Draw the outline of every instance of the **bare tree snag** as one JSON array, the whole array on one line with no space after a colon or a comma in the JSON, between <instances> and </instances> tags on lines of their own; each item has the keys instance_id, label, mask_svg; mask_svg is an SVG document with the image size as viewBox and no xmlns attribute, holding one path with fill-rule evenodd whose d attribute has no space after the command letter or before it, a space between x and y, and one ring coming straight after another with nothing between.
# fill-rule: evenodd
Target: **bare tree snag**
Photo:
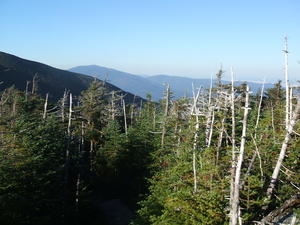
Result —
<instances>
[{"instance_id":1,"label":"bare tree snag","mask_svg":"<svg viewBox=\"0 0 300 225\"><path fill-rule=\"evenodd\" d=\"M292 118L293 106L293 100L294 92L293 94L294 90L293 86L291 86L290 89L289 95L290 93L289 102L289 122Z\"/></svg>"},{"instance_id":2,"label":"bare tree snag","mask_svg":"<svg viewBox=\"0 0 300 225\"><path fill-rule=\"evenodd\" d=\"M0 116L1 118L4 113L6 111L4 110L4 106L8 100L9 98L9 97L7 93L8 92L6 88L2 93L0 101L0 108L1 106L0 111Z\"/></svg>"},{"instance_id":3,"label":"bare tree snag","mask_svg":"<svg viewBox=\"0 0 300 225\"><path fill-rule=\"evenodd\" d=\"M285 77L286 95L286 129L288 129L290 117L290 100L289 87L289 83L288 66L288 53L287 40L287 36L284 37L285 49L284 48L285 56Z\"/></svg>"},{"instance_id":4,"label":"bare tree snag","mask_svg":"<svg viewBox=\"0 0 300 225\"><path fill-rule=\"evenodd\" d=\"M210 147L212 134L213 130L214 116L214 108L211 104L211 100L212 86L212 75L211 77L210 88L209 92L208 107L208 111L206 115L207 119L206 123L206 127L205 131L206 135L205 143L207 147Z\"/></svg>"},{"instance_id":5,"label":"bare tree snag","mask_svg":"<svg viewBox=\"0 0 300 225\"><path fill-rule=\"evenodd\" d=\"M258 148L256 141L257 130L259 122L260 116L261 107L264 90L265 78L264 78L261 92L259 105L258 107L257 118L255 126L254 137L251 133L252 140L255 147L255 153L254 153L247 170L245 174L245 178L249 176L250 173L253 167L254 163L255 160L258 155L259 158L260 166L261 176L262 180L263 178L263 176L262 163ZM245 179L244 180L241 184L240 190L241 188L241 191L244 187L245 183Z\"/></svg>"},{"instance_id":6,"label":"bare tree snag","mask_svg":"<svg viewBox=\"0 0 300 225\"><path fill-rule=\"evenodd\" d=\"M82 166L81 169L79 169L77 176L76 188L75 199L75 207L77 215L79 211L79 209L80 194L81 188L80 189L81 184L81 175L83 172ZM82 155L85 147L85 138L84 140L85 133L84 128L84 123L82 120L81 125L81 136L78 151L79 156L80 156L79 160L79 164L83 165L83 159Z\"/></svg>"},{"instance_id":7,"label":"bare tree snag","mask_svg":"<svg viewBox=\"0 0 300 225\"><path fill-rule=\"evenodd\" d=\"M92 140L90 140L90 152L89 150L90 158L90 179L92 182L93 175L92 177L92 173L94 170L94 141Z\"/></svg>"},{"instance_id":8,"label":"bare tree snag","mask_svg":"<svg viewBox=\"0 0 300 225\"><path fill-rule=\"evenodd\" d=\"M49 95L47 92L46 97L44 107L43 119L46 119L47 115L47 111L48 99Z\"/></svg>"},{"instance_id":9,"label":"bare tree snag","mask_svg":"<svg viewBox=\"0 0 300 225\"><path fill-rule=\"evenodd\" d=\"M33 78L32 85L32 94L34 94L36 92L37 88L38 78L38 74L36 73Z\"/></svg>"},{"instance_id":10,"label":"bare tree snag","mask_svg":"<svg viewBox=\"0 0 300 225\"><path fill-rule=\"evenodd\" d=\"M193 170L194 188L193 193L196 194L198 190L197 185L197 178L196 161L196 152L198 145L199 126L199 114L197 108L197 102L200 95L201 87L200 87L198 91L197 96L194 95L193 101L193 105L191 111L191 116L194 115L195 115L196 121L194 138L193 143ZM193 88L193 92L194 94L194 90Z\"/></svg>"},{"instance_id":11,"label":"bare tree snag","mask_svg":"<svg viewBox=\"0 0 300 225\"><path fill-rule=\"evenodd\" d=\"M72 95L70 92L70 98L68 122L67 134L68 136L67 147L66 151L65 164L65 169L64 186L64 196L66 200L67 194L68 185L69 177L69 173L70 155L70 151L71 137L71 133L72 111L73 113L72 104Z\"/></svg>"},{"instance_id":12,"label":"bare tree snag","mask_svg":"<svg viewBox=\"0 0 300 225\"><path fill-rule=\"evenodd\" d=\"M154 105L153 116L153 123L152 128L154 132L156 128L156 108Z\"/></svg>"},{"instance_id":13,"label":"bare tree snag","mask_svg":"<svg viewBox=\"0 0 300 225\"><path fill-rule=\"evenodd\" d=\"M273 138L275 144L276 142L276 134L275 136L276 132L275 130L274 115L274 108L272 104L271 111L272 120L272 124Z\"/></svg>"},{"instance_id":14,"label":"bare tree snag","mask_svg":"<svg viewBox=\"0 0 300 225\"><path fill-rule=\"evenodd\" d=\"M64 122L65 116L65 106L67 101L68 95L68 93L65 89L63 97L60 101L61 105L61 114L62 122Z\"/></svg>"},{"instance_id":15,"label":"bare tree snag","mask_svg":"<svg viewBox=\"0 0 300 225\"><path fill-rule=\"evenodd\" d=\"M255 138L254 139L253 135L251 135L255 148L256 151L255 154L256 155L258 156L260 165L261 179L262 180L263 180L264 174L263 175L262 161L259 151Z\"/></svg>"},{"instance_id":16,"label":"bare tree snag","mask_svg":"<svg viewBox=\"0 0 300 225\"><path fill-rule=\"evenodd\" d=\"M207 147L210 147L212 134L213 130L214 116L214 107L210 105L208 105L207 119L206 124L206 128L205 132L206 134L205 143Z\"/></svg>"},{"instance_id":17,"label":"bare tree snag","mask_svg":"<svg viewBox=\"0 0 300 225\"><path fill-rule=\"evenodd\" d=\"M235 151L236 151L235 126L235 100L234 81L234 72L232 66L231 68L231 107L232 125L232 133L231 137L232 147L231 166L231 171L230 190L230 206L232 206L232 202L234 195L234 186L235 180L236 162L236 155Z\"/></svg>"},{"instance_id":18,"label":"bare tree snag","mask_svg":"<svg viewBox=\"0 0 300 225\"><path fill-rule=\"evenodd\" d=\"M272 196L274 189L276 185L278 176L284 159L285 158L286 150L291 139L291 135L293 132L294 127L297 121L297 118L299 114L300 110L300 98L299 96L296 107L293 113L293 115L290 122L283 142L282 145L278 160L277 161L276 165L271 178L271 181L267 190L266 199L267 197L266 201L270 199ZM267 208L267 206L262 209L264 210L268 209Z\"/></svg>"},{"instance_id":19,"label":"bare tree snag","mask_svg":"<svg viewBox=\"0 0 300 225\"><path fill-rule=\"evenodd\" d=\"M31 82L27 80L26 85L25 98L26 103L28 100L28 87L30 83Z\"/></svg>"},{"instance_id":20,"label":"bare tree snag","mask_svg":"<svg viewBox=\"0 0 300 225\"><path fill-rule=\"evenodd\" d=\"M220 147L221 149L222 144L223 134L225 130L225 121L226 117L224 116L221 121L221 128L219 130L219 134L217 147L216 160L216 165L220 164L219 163Z\"/></svg>"},{"instance_id":21,"label":"bare tree snag","mask_svg":"<svg viewBox=\"0 0 300 225\"><path fill-rule=\"evenodd\" d=\"M115 120L115 91L112 91L111 94L111 119L114 120Z\"/></svg>"},{"instance_id":22,"label":"bare tree snag","mask_svg":"<svg viewBox=\"0 0 300 225\"><path fill-rule=\"evenodd\" d=\"M134 103L133 103L129 105L131 106L129 108L130 114L130 127L134 126L133 125L134 113Z\"/></svg>"},{"instance_id":23,"label":"bare tree snag","mask_svg":"<svg viewBox=\"0 0 300 225\"><path fill-rule=\"evenodd\" d=\"M196 131L194 136L193 151L193 168L194 184L194 188L193 193L196 194L198 190L197 185L197 177L196 160L196 156L197 144L198 134L199 126L198 115L196 115Z\"/></svg>"},{"instance_id":24,"label":"bare tree snag","mask_svg":"<svg viewBox=\"0 0 300 225\"><path fill-rule=\"evenodd\" d=\"M266 77L264 77L262 88L260 98L260 100L258 108L257 118L255 128L255 136L256 138L256 133L258 126L260 118L261 107L263 98L264 90L265 81Z\"/></svg>"},{"instance_id":25,"label":"bare tree snag","mask_svg":"<svg viewBox=\"0 0 300 225\"><path fill-rule=\"evenodd\" d=\"M124 121L124 125L125 133L127 136L127 126L126 111L125 103L124 99L122 99L123 111Z\"/></svg>"},{"instance_id":26,"label":"bare tree snag","mask_svg":"<svg viewBox=\"0 0 300 225\"><path fill-rule=\"evenodd\" d=\"M240 222L241 220L240 210L239 203L240 191L241 179L242 165L244 156L246 140L247 125L249 108L249 86L247 86L246 94L246 98L244 110L244 115L242 133L241 144L235 173L234 188L233 196L230 215L230 225L237 225L239 220Z\"/></svg>"},{"instance_id":27,"label":"bare tree snag","mask_svg":"<svg viewBox=\"0 0 300 225\"><path fill-rule=\"evenodd\" d=\"M170 96L170 85L166 84L165 83L166 88L166 92L164 93L166 93L165 100L166 98L165 107L165 111L162 123L162 129L161 142L161 146L164 146L164 142L166 131L166 125L167 119L169 112L169 106L170 102L169 104Z\"/></svg>"}]
</instances>

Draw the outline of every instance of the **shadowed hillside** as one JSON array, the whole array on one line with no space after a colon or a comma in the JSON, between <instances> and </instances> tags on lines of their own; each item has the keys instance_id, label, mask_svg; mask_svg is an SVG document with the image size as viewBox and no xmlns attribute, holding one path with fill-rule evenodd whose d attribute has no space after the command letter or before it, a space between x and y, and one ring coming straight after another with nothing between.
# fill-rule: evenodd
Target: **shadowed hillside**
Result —
<instances>
[{"instance_id":1,"label":"shadowed hillside","mask_svg":"<svg viewBox=\"0 0 300 225\"><path fill-rule=\"evenodd\" d=\"M69 90L74 96L78 96L82 91L87 89L91 83L95 78L89 76L54 68L50 66L40 63L20 58L13 55L2 52L0 52L0 82L4 82L0 86L0 92L13 85L18 89L22 91L26 90L26 84L28 80L30 83L28 87L30 92L32 88L32 81L35 75L38 81L38 88L37 92L43 96L49 93L50 99L52 102L57 101L62 97L65 90ZM110 91L119 91L119 94L124 96L126 103L131 103L135 100L137 103L141 101L141 97L136 97L132 94L124 91L111 84L107 83L106 88Z\"/></svg>"}]
</instances>

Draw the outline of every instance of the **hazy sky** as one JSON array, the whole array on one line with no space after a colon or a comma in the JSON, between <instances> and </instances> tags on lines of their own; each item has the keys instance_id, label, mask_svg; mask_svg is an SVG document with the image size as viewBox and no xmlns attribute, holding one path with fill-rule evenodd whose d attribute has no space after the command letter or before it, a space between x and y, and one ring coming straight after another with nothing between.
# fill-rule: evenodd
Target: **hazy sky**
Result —
<instances>
[{"instance_id":1,"label":"hazy sky","mask_svg":"<svg viewBox=\"0 0 300 225\"><path fill-rule=\"evenodd\" d=\"M152 75L162 74L200 78L208 78L219 70L221 62L225 71L224 79L230 79L230 68L233 67L236 79L261 81L266 74L268 81L284 80L284 35L288 36L290 79L295 80L300 79L300 20L300 0L205 0L79 0L0 0L0 50L24 58L44 63L57 68L66 69L77 66L95 64L135 74Z\"/></svg>"}]
</instances>

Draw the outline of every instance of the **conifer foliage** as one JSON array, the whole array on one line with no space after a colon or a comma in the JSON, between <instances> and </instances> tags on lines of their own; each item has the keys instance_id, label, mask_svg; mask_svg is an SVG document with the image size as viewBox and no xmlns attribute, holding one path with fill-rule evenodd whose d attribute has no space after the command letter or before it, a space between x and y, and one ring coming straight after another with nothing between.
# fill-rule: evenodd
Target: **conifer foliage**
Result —
<instances>
[{"instance_id":1,"label":"conifer foliage","mask_svg":"<svg viewBox=\"0 0 300 225\"><path fill-rule=\"evenodd\" d=\"M222 68L217 75L218 81L208 91L196 86L194 97L190 99L185 97L173 101L171 88L167 83L163 99L158 103L151 101L151 95L143 102L124 105L123 97L116 92L108 93L104 82L96 80L76 99L67 90L58 103L51 103L34 92L20 92L12 86L1 93L0 98L0 224L111 224L103 207L103 203L112 199L121 199L135 214L130 223L134 225L162 224L232 224L271 223L276 211L276 221L280 221L276 208L289 208L287 204L294 204L288 211L292 217L296 212L300 187L299 136L300 130L299 123L300 97L291 90L289 123L286 131L285 95L279 80L272 89L262 90L261 94L251 95L246 83L239 87L232 85L223 85L221 80L223 72Z\"/></svg>"}]
</instances>

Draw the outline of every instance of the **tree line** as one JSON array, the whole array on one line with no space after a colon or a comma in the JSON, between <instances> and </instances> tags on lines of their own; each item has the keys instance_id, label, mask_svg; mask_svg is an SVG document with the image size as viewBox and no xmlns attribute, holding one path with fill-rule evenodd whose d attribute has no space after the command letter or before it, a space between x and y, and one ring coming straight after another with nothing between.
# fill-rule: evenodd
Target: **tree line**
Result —
<instances>
[{"instance_id":1,"label":"tree line","mask_svg":"<svg viewBox=\"0 0 300 225\"><path fill-rule=\"evenodd\" d=\"M164 96L159 103L153 102L149 93L145 102L125 104L123 97L116 92L106 92L105 81L95 80L87 90L76 97L66 90L59 102L53 103L48 102L48 95L44 98L37 94L38 83L30 90L22 92L12 86L1 93L0 106L0 131L1 135L0 168L0 224L54 224L104 224L104 216L97 204L97 199L117 197L123 199L130 208L137 212L130 223L134 225L159 224L268 224L275 220L275 210L281 207L281 212L297 214L299 202L300 175L296 172L300 169L299 154L299 123L300 99L293 88L289 88L289 97L287 98L280 80L271 88L252 95L246 83L235 87L232 70L232 84L223 85L221 81L223 72L222 68L217 75L217 82L207 90L195 86L192 98L183 97L173 100L171 88L167 83Z\"/></svg>"}]
</instances>

